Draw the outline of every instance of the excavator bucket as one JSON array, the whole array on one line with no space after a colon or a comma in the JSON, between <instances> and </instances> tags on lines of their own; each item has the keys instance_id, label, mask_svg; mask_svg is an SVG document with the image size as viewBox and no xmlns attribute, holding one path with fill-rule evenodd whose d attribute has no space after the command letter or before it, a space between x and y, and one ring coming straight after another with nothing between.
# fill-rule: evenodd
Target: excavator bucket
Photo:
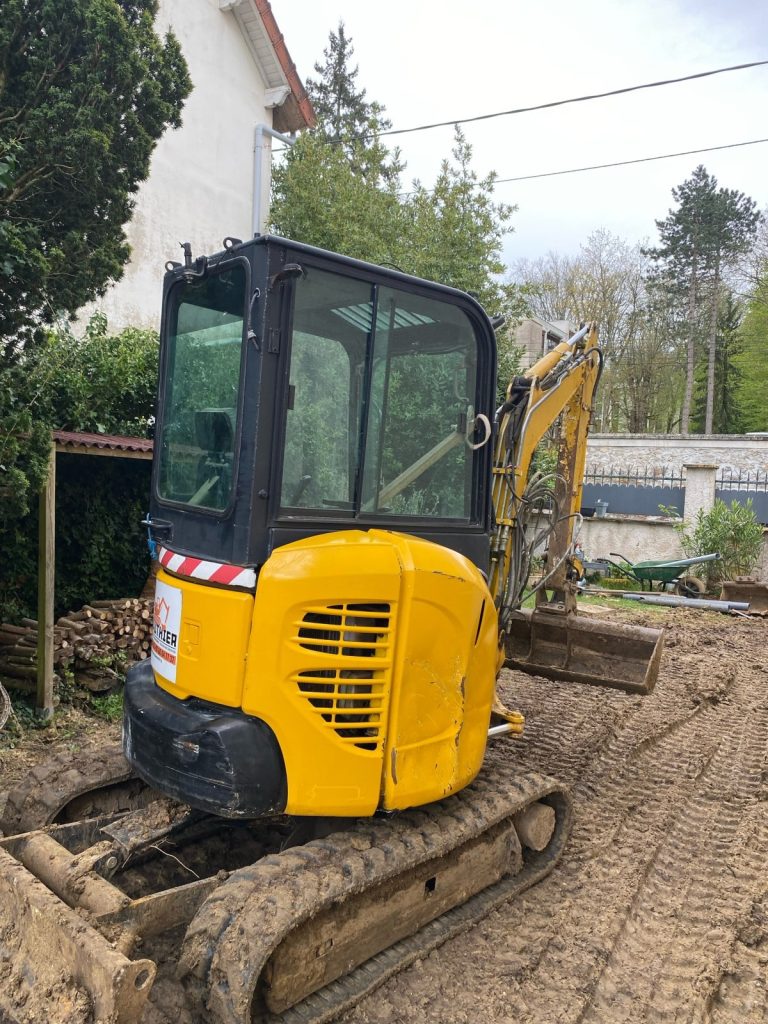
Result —
<instances>
[{"instance_id":1,"label":"excavator bucket","mask_svg":"<svg viewBox=\"0 0 768 1024\"><path fill-rule=\"evenodd\" d=\"M131 959L116 948L79 913L61 900L29 870L5 849L0 848L0 948L3 952L3 984L0 988L0 1020L17 1021L43 1020L83 1024L93 1020L121 1024L131 1024L139 1019L155 975L155 964L149 959Z\"/></svg>"},{"instance_id":2,"label":"excavator bucket","mask_svg":"<svg viewBox=\"0 0 768 1024\"><path fill-rule=\"evenodd\" d=\"M748 614L768 615L768 581L762 581L749 577L737 577L736 580L722 581L720 599L728 601L741 602L749 602Z\"/></svg>"},{"instance_id":3,"label":"excavator bucket","mask_svg":"<svg viewBox=\"0 0 768 1024\"><path fill-rule=\"evenodd\" d=\"M505 666L553 679L603 686L645 695L652 691L657 679L664 635L662 630L589 618L581 615L540 607L534 610L518 610L512 613L505 645Z\"/></svg>"}]
</instances>

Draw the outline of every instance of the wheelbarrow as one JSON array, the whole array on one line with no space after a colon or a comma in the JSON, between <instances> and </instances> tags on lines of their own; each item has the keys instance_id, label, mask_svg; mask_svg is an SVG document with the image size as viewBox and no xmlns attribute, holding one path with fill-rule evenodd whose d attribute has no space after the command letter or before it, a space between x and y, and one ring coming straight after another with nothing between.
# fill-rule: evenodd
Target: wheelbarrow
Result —
<instances>
[{"instance_id":1,"label":"wheelbarrow","mask_svg":"<svg viewBox=\"0 0 768 1024\"><path fill-rule=\"evenodd\" d=\"M627 578L639 583L643 591L647 581L649 590L653 590L654 582L659 584L659 590L664 590L673 585L677 595L688 597L699 597L705 593L706 586L703 580L686 572L694 566L708 562L720 560L722 556L718 552L690 558L663 562L657 560L632 563L625 556L611 551L611 558L604 560ZM612 561L613 558L623 559L623 565Z\"/></svg>"}]
</instances>

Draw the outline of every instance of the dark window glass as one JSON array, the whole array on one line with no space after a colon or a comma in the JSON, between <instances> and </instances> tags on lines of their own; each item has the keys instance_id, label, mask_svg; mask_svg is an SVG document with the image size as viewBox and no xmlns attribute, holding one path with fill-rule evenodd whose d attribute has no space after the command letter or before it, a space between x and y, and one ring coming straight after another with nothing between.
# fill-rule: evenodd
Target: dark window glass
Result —
<instances>
[{"instance_id":1,"label":"dark window glass","mask_svg":"<svg viewBox=\"0 0 768 1024\"><path fill-rule=\"evenodd\" d=\"M474 420L477 364L477 344L473 328L462 310L443 302L384 288L379 290L373 358L371 398L369 409L362 500L363 511L387 515L469 519L471 512L472 478L472 451L466 442L467 424Z\"/></svg>"},{"instance_id":2,"label":"dark window glass","mask_svg":"<svg viewBox=\"0 0 768 1024\"><path fill-rule=\"evenodd\" d=\"M291 344L289 391L281 496L282 507L353 510L365 362L371 326L373 304L371 286L358 281L310 268L305 277L297 281Z\"/></svg>"},{"instance_id":3,"label":"dark window glass","mask_svg":"<svg viewBox=\"0 0 768 1024\"><path fill-rule=\"evenodd\" d=\"M224 272L212 274L200 281L177 286L173 297L169 322L164 416L159 444L158 492L161 498L222 512L230 502L234 480L234 456L245 303L246 275L243 266L236 266Z\"/></svg>"}]
</instances>

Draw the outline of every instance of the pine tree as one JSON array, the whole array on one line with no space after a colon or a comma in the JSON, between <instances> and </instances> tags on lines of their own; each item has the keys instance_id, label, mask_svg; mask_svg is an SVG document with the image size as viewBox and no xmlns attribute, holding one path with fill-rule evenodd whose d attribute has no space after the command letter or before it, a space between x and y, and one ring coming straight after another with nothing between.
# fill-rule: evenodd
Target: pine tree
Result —
<instances>
[{"instance_id":1,"label":"pine tree","mask_svg":"<svg viewBox=\"0 0 768 1024\"><path fill-rule=\"evenodd\" d=\"M715 351L715 361L713 387L710 392L708 363L701 363L697 370L694 395L693 426L696 432L724 434L740 433L745 427L739 399L743 376L739 361L743 346L740 330L742 318L740 307L731 293L726 293L719 310ZM706 429L709 395L712 394L712 420L710 428Z\"/></svg>"},{"instance_id":2,"label":"pine tree","mask_svg":"<svg viewBox=\"0 0 768 1024\"><path fill-rule=\"evenodd\" d=\"M685 305L685 327L687 354L685 391L681 421L681 433L689 433L698 347L707 341L707 386L704 421L705 432L711 432L713 425L717 334L723 275L750 246L755 235L759 218L754 201L742 193L717 187L717 180L700 164L690 178L671 191L678 205L663 221L657 221L661 244L658 248L648 250L648 254L659 266L655 281L666 287L669 296Z\"/></svg>"},{"instance_id":3,"label":"pine tree","mask_svg":"<svg viewBox=\"0 0 768 1024\"><path fill-rule=\"evenodd\" d=\"M384 116L385 109L380 103L367 101L365 89L359 89L356 81L359 71L358 65L351 66L354 50L351 40L346 34L343 22L339 22L338 31L329 33L329 45L324 51L324 63L317 62L314 66L318 79L307 79L306 87L318 119L318 133L325 142L342 147L354 172L375 184L396 182L403 167L397 149L390 153L379 139L379 134L391 128L391 121Z\"/></svg>"},{"instance_id":4,"label":"pine tree","mask_svg":"<svg viewBox=\"0 0 768 1024\"><path fill-rule=\"evenodd\" d=\"M700 336L701 299L706 275L705 243L709 210L717 184L700 164L690 178L671 192L678 205L677 210L671 210L664 220L656 221L661 243L660 247L647 250L647 254L660 265L655 278L656 284L665 289L670 300L677 299L685 308L686 360L686 381L681 420L681 433L689 433L696 360L697 341Z\"/></svg>"}]
</instances>

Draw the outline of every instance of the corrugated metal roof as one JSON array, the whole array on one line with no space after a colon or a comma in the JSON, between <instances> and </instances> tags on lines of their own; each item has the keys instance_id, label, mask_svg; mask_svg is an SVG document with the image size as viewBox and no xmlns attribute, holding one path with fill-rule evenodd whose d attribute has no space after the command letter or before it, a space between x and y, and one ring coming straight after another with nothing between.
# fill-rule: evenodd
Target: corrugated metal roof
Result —
<instances>
[{"instance_id":1,"label":"corrugated metal roof","mask_svg":"<svg viewBox=\"0 0 768 1024\"><path fill-rule=\"evenodd\" d=\"M71 448L75 453L78 448L86 449L96 448L130 452L152 452L154 443L150 439L126 436L67 431L52 431L52 437L59 447Z\"/></svg>"}]
</instances>

